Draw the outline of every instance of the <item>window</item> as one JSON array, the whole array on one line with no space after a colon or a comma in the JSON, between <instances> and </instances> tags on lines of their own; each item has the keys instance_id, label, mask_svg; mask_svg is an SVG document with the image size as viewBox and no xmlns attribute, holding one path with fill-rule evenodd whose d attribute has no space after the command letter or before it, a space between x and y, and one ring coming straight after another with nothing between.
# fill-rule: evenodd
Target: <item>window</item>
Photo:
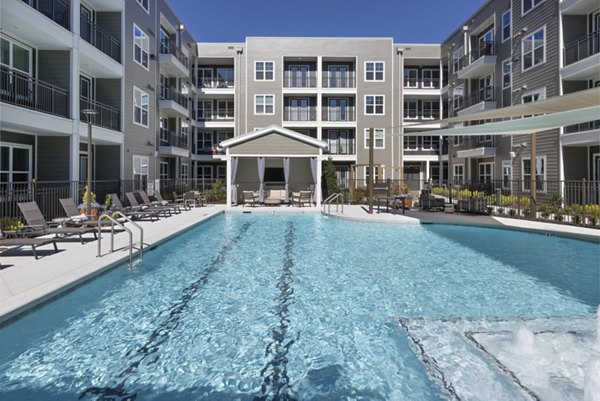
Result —
<instances>
[{"instance_id":1,"label":"window","mask_svg":"<svg viewBox=\"0 0 600 401\"><path fill-rule=\"evenodd\" d=\"M349 146L349 132L346 130L330 130L325 133L324 141L328 143L328 154L349 154L353 153Z\"/></svg>"},{"instance_id":2,"label":"window","mask_svg":"<svg viewBox=\"0 0 600 401\"><path fill-rule=\"evenodd\" d=\"M213 101L211 100L198 100L197 113L197 121L211 120L213 117Z\"/></svg>"},{"instance_id":3,"label":"window","mask_svg":"<svg viewBox=\"0 0 600 401\"><path fill-rule=\"evenodd\" d=\"M493 77L493 73L484 77L478 79L479 84L478 101L492 101L494 96L493 91L493 84L494 80Z\"/></svg>"},{"instance_id":4,"label":"window","mask_svg":"<svg viewBox=\"0 0 600 401\"><path fill-rule=\"evenodd\" d=\"M136 0L141 6L145 11L149 13L149 6L150 8L149 1L151 0Z\"/></svg>"},{"instance_id":5,"label":"window","mask_svg":"<svg viewBox=\"0 0 600 401\"><path fill-rule=\"evenodd\" d=\"M208 184L209 186L212 182L213 172L213 166L209 165L197 165L196 170L196 177L199 182L197 185L203 184L201 186L203 187Z\"/></svg>"},{"instance_id":6,"label":"window","mask_svg":"<svg viewBox=\"0 0 600 401\"><path fill-rule=\"evenodd\" d=\"M453 53L453 69L454 73L455 73L461 69L463 63L462 59L464 55L464 48L465 47L461 46Z\"/></svg>"},{"instance_id":7,"label":"window","mask_svg":"<svg viewBox=\"0 0 600 401\"><path fill-rule=\"evenodd\" d=\"M365 95L365 114L384 115L384 95Z\"/></svg>"},{"instance_id":8,"label":"window","mask_svg":"<svg viewBox=\"0 0 600 401\"><path fill-rule=\"evenodd\" d=\"M463 141L463 137L461 136L454 136L453 139L453 144L454 146L458 146L462 145Z\"/></svg>"},{"instance_id":9,"label":"window","mask_svg":"<svg viewBox=\"0 0 600 401\"><path fill-rule=\"evenodd\" d=\"M417 113L418 109L418 102L415 100L411 100L407 101L404 101L404 118L407 119L417 119L418 117Z\"/></svg>"},{"instance_id":10,"label":"window","mask_svg":"<svg viewBox=\"0 0 600 401\"><path fill-rule=\"evenodd\" d=\"M168 32L162 27L161 26L159 33L160 53L166 54L170 53L170 36Z\"/></svg>"},{"instance_id":11,"label":"window","mask_svg":"<svg viewBox=\"0 0 600 401\"><path fill-rule=\"evenodd\" d=\"M169 178L169 164L166 162L160 162L160 166L159 177L161 180L165 180Z\"/></svg>"},{"instance_id":12,"label":"window","mask_svg":"<svg viewBox=\"0 0 600 401\"><path fill-rule=\"evenodd\" d=\"M462 164L455 164L457 165L453 165L453 169L454 175L453 173L454 183L457 184L462 183L464 180L464 165Z\"/></svg>"},{"instance_id":13,"label":"window","mask_svg":"<svg viewBox=\"0 0 600 401\"><path fill-rule=\"evenodd\" d=\"M291 98L289 106L289 113L288 117L289 121L309 121L309 98Z\"/></svg>"},{"instance_id":14,"label":"window","mask_svg":"<svg viewBox=\"0 0 600 401\"><path fill-rule=\"evenodd\" d=\"M330 88L345 88L350 87L348 78L349 74L349 66L345 65L328 65L329 78L328 82Z\"/></svg>"},{"instance_id":15,"label":"window","mask_svg":"<svg viewBox=\"0 0 600 401\"><path fill-rule=\"evenodd\" d=\"M27 182L31 181L32 167L32 150L31 146L3 142L0 148L0 182L4 183L11 182Z\"/></svg>"},{"instance_id":16,"label":"window","mask_svg":"<svg viewBox=\"0 0 600 401\"><path fill-rule=\"evenodd\" d=\"M217 82L216 83L218 88L229 88L234 87L235 77L234 69L229 67L220 67L216 69L216 78Z\"/></svg>"},{"instance_id":17,"label":"window","mask_svg":"<svg viewBox=\"0 0 600 401\"><path fill-rule=\"evenodd\" d=\"M522 48L522 69L524 71L539 65L545 62L545 29L544 27L523 38L521 46Z\"/></svg>"},{"instance_id":18,"label":"window","mask_svg":"<svg viewBox=\"0 0 600 401\"><path fill-rule=\"evenodd\" d=\"M375 165L374 168L375 175L374 180L376 182L380 181L385 179L385 170L384 166L381 166ZM369 181L370 177L370 171L369 166L366 166L364 172L365 170L365 180Z\"/></svg>"},{"instance_id":19,"label":"window","mask_svg":"<svg viewBox=\"0 0 600 401\"><path fill-rule=\"evenodd\" d=\"M161 145L169 146L170 138L169 121L167 117L160 116L159 121L159 134Z\"/></svg>"},{"instance_id":20,"label":"window","mask_svg":"<svg viewBox=\"0 0 600 401\"><path fill-rule=\"evenodd\" d=\"M348 110L348 98L328 98L328 121L350 121Z\"/></svg>"},{"instance_id":21,"label":"window","mask_svg":"<svg viewBox=\"0 0 600 401\"><path fill-rule=\"evenodd\" d=\"M226 166L220 165L218 166L217 167L217 179L223 181L221 182L225 182L226 178Z\"/></svg>"},{"instance_id":22,"label":"window","mask_svg":"<svg viewBox=\"0 0 600 401\"><path fill-rule=\"evenodd\" d=\"M234 119L234 101L232 100L218 100L217 103L217 118L220 119Z\"/></svg>"},{"instance_id":23,"label":"window","mask_svg":"<svg viewBox=\"0 0 600 401\"><path fill-rule=\"evenodd\" d=\"M545 192L545 176L546 156L536 156L536 190L539 192ZM531 158L522 158L522 169L523 191L531 191Z\"/></svg>"},{"instance_id":24,"label":"window","mask_svg":"<svg viewBox=\"0 0 600 401\"><path fill-rule=\"evenodd\" d=\"M423 112L422 118L425 119L436 119L440 117L439 108L440 106L438 101L425 101L425 99L422 103L422 114Z\"/></svg>"},{"instance_id":25,"label":"window","mask_svg":"<svg viewBox=\"0 0 600 401\"><path fill-rule=\"evenodd\" d=\"M133 123L141 126L148 127L149 125L149 95L145 92L141 90L134 86L133 90L134 94L133 99Z\"/></svg>"},{"instance_id":26,"label":"window","mask_svg":"<svg viewBox=\"0 0 600 401\"><path fill-rule=\"evenodd\" d=\"M0 47L1 51L0 56L0 64L1 64L28 76L32 75L32 53L31 49L23 46L5 38L0 38Z\"/></svg>"},{"instance_id":27,"label":"window","mask_svg":"<svg viewBox=\"0 0 600 401\"><path fill-rule=\"evenodd\" d=\"M522 3L522 14L524 15L543 2L545 0L523 0Z\"/></svg>"},{"instance_id":28,"label":"window","mask_svg":"<svg viewBox=\"0 0 600 401\"><path fill-rule=\"evenodd\" d=\"M255 81L274 81L274 61L255 61Z\"/></svg>"},{"instance_id":29,"label":"window","mask_svg":"<svg viewBox=\"0 0 600 401\"><path fill-rule=\"evenodd\" d=\"M275 95L255 95L255 115L274 115L274 101Z\"/></svg>"},{"instance_id":30,"label":"window","mask_svg":"<svg viewBox=\"0 0 600 401\"><path fill-rule=\"evenodd\" d=\"M493 177L493 163L479 163L479 180L482 182L488 183L492 181Z\"/></svg>"},{"instance_id":31,"label":"window","mask_svg":"<svg viewBox=\"0 0 600 401\"><path fill-rule=\"evenodd\" d=\"M507 59L503 61L502 66L502 81L503 89L509 88L512 84L512 64L511 59Z\"/></svg>"},{"instance_id":32,"label":"window","mask_svg":"<svg viewBox=\"0 0 600 401\"><path fill-rule=\"evenodd\" d=\"M384 81L384 62L380 61L373 61L369 62L365 62L365 81Z\"/></svg>"},{"instance_id":33,"label":"window","mask_svg":"<svg viewBox=\"0 0 600 401\"><path fill-rule=\"evenodd\" d=\"M404 69L404 87L407 88L414 88L418 87L418 70L413 68L408 68Z\"/></svg>"},{"instance_id":34,"label":"window","mask_svg":"<svg viewBox=\"0 0 600 401\"><path fill-rule=\"evenodd\" d=\"M233 132L223 131L218 131L217 134L217 142L218 150L222 155L224 151L224 150L221 146L221 142L233 138Z\"/></svg>"},{"instance_id":35,"label":"window","mask_svg":"<svg viewBox=\"0 0 600 401\"><path fill-rule=\"evenodd\" d=\"M213 147L212 132L208 131L199 131L197 134L197 154L210 153Z\"/></svg>"},{"instance_id":36,"label":"window","mask_svg":"<svg viewBox=\"0 0 600 401\"><path fill-rule=\"evenodd\" d=\"M149 38L135 23L133 28L134 44L134 60L139 64L146 69L149 69Z\"/></svg>"},{"instance_id":37,"label":"window","mask_svg":"<svg viewBox=\"0 0 600 401\"><path fill-rule=\"evenodd\" d=\"M289 87L296 88L305 88L309 87L309 65L289 65Z\"/></svg>"},{"instance_id":38,"label":"window","mask_svg":"<svg viewBox=\"0 0 600 401\"><path fill-rule=\"evenodd\" d=\"M479 54L479 58L486 55L494 55L494 34L492 29L487 32L478 38Z\"/></svg>"},{"instance_id":39,"label":"window","mask_svg":"<svg viewBox=\"0 0 600 401\"><path fill-rule=\"evenodd\" d=\"M344 166L335 166L337 181L340 188L347 188L348 186L349 175L349 171L348 167Z\"/></svg>"},{"instance_id":40,"label":"window","mask_svg":"<svg viewBox=\"0 0 600 401\"><path fill-rule=\"evenodd\" d=\"M145 190L147 182L148 177L149 163L149 156L133 155L133 164L132 169L133 177L133 181L134 190Z\"/></svg>"},{"instance_id":41,"label":"window","mask_svg":"<svg viewBox=\"0 0 600 401\"><path fill-rule=\"evenodd\" d=\"M432 150L433 148L433 137L431 136L423 136L422 139L422 149L425 150Z\"/></svg>"},{"instance_id":42,"label":"window","mask_svg":"<svg viewBox=\"0 0 600 401\"><path fill-rule=\"evenodd\" d=\"M512 164L510 160L503 160L502 163L502 178L503 182L502 185L504 189L510 189L511 185L512 177Z\"/></svg>"},{"instance_id":43,"label":"window","mask_svg":"<svg viewBox=\"0 0 600 401\"><path fill-rule=\"evenodd\" d=\"M545 88L544 88L525 93L522 96L522 103L528 103L546 99L545 98Z\"/></svg>"},{"instance_id":44,"label":"window","mask_svg":"<svg viewBox=\"0 0 600 401\"><path fill-rule=\"evenodd\" d=\"M406 151L414 151L418 150L418 137L416 136L405 136L404 143L404 147Z\"/></svg>"},{"instance_id":45,"label":"window","mask_svg":"<svg viewBox=\"0 0 600 401\"><path fill-rule=\"evenodd\" d=\"M374 149L384 149L385 147L385 133L384 135L385 130L382 128L374 128ZM368 128L366 128L365 131L365 139L364 146L365 144L365 149L369 149L369 137L370 133Z\"/></svg>"},{"instance_id":46,"label":"window","mask_svg":"<svg viewBox=\"0 0 600 401\"><path fill-rule=\"evenodd\" d=\"M200 87L205 88L218 87L218 82L213 77L213 68L198 68L197 73L197 85Z\"/></svg>"},{"instance_id":47,"label":"window","mask_svg":"<svg viewBox=\"0 0 600 401\"><path fill-rule=\"evenodd\" d=\"M453 105L454 109L459 109L463 107L464 101L464 84L462 84L456 86L453 91Z\"/></svg>"},{"instance_id":48,"label":"window","mask_svg":"<svg viewBox=\"0 0 600 401\"><path fill-rule=\"evenodd\" d=\"M181 143L180 145L185 148L189 147L188 146L189 140L189 124L185 122L181 122L180 132L181 138Z\"/></svg>"},{"instance_id":49,"label":"window","mask_svg":"<svg viewBox=\"0 0 600 401\"><path fill-rule=\"evenodd\" d=\"M183 180L187 180L189 177L189 164L185 163L182 163L180 167L180 178Z\"/></svg>"},{"instance_id":50,"label":"window","mask_svg":"<svg viewBox=\"0 0 600 401\"><path fill-rule=\"evenodd\" d=\"M439 88L440 80L439 81L440 75L440 71L435 69L423 69L422 72L422 84L423 88Z\"/></svg>"},{"instance_id":51,"label":"window","mask_svg":"<svg viewBox=\"0 0 600 401\"><path fill-rule=\"evenodd\" d=\"M504 42L511 38L512 34L511 19L511 10L507 10L502 16L502 42Z\"/></svg>"}]
</instances>

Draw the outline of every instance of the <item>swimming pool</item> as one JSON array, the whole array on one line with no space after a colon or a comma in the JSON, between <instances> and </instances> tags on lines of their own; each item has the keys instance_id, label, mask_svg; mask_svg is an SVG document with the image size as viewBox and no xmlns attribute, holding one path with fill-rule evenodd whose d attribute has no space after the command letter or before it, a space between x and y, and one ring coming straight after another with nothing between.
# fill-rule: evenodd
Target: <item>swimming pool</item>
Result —
<instances>
[{"instance_id":1,"label":"swimming pool","mask_svg":"<svg viewBox=\"0 0 600 401\"><path fill-rule=\"evenodd\" d=\"M0 329L0 400L126 399L130 396L142 400L256 400L279 399L316 400L451 400L447 391L428 375L427 370L412 350L404 331L399 327L397 317L434 319L500 317L589 316L599 303L598 245L562 238L491 229L437 225L407 226L351 222L314 215L221 215L147 253L132 270L121 266Z\"/></svg>"}]
</instances>

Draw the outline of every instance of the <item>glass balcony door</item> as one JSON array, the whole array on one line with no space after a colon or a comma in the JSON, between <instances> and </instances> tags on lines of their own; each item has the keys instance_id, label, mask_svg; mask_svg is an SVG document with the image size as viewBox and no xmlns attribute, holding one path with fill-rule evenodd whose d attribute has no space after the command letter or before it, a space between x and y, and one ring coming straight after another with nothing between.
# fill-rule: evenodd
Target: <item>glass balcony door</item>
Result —
<instances>
[{"instance_id":1,"label":"glass balcony door","mask_svg":"<svg viewBox=\"0 0 600 401\"><path fill-rule=\"evenodd\" d=\"M348 88L348 76L349 70L348 66L340 65L333 65L328 67L329 77L329 88Z\"/></svg>"},{"instance_id":2,"label":"glass balcony door","mask_svg":"<svg viewBox=\"0 0 600 401\"><path fill-rule=\"evenodd\" d=\"M290 101L290 121L309 121L309 98L292 98Z\"/></svg>"},{"instance_id":3,"label":"glass balcony door","mask_svg":"<svg viewBox=\"0 0 600 401\"><path fill-rule=\"evenodd\" d=\"M289 72L289 83L290 87L297 88L305 88L309 87L309 65L291 65Z\"/></svg>"},{"instance_id":4,"label":"glass balcony door","mask_svg":"<svg viewBox=\"0 0 600 401\"><path fill-rule=\"evenodd\" d=\"M344 98L330 98L328 104L328 121L348 121L348 99Z\"/></svg>"}]
</instances>

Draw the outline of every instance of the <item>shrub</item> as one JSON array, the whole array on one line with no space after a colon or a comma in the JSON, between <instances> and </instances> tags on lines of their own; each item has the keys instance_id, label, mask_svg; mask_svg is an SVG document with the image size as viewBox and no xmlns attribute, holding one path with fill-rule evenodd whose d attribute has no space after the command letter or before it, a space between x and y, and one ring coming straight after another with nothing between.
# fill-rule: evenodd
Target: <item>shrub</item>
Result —
<instances>
[{"instance_id":1,"label":"shrub","mask_svg":"<svg viewBox=\"0 0 600 401\"><path fill-rule=\"evenodd\" d=\"M3 217L1 218L0 219L0 228L4 231L14 231L18 229L19 227L23 226L23 224L18 218L12 217Z\"/></svg>"},{"instance_id":2,"label":"shrub","mask_svg":"<svg viewBox=\"0 0 600 401\"><path fill-rule=\"evenodd\" d=\"M220 180L216 180L212 185L210 189L205 192L205 196L208 202L222 201L226 199L226 188Z\"/></svg>"},{"instance_id":3,"label":"shrub","mask_svg":"<svg viewBox=\"0 0 600 401\"><path fill-rule=\"evenodd\" d=\"M329 158L323 162L322 184L323 198L325 199L331 195L335 193L339 193L340 189L337 182L337 177L334 164L331 158Z\"/></svg>"},{"instance_id":4,"label":"shrub","mask_svg":"<svg viewBox=\"0 0 600 401\"><path fill-rule=\"evenodd\" d=\"M511 208L510 210L509 208L509 214L512 218L513 217L516 215L516 210Z\"/></svg>"}]
</instances>

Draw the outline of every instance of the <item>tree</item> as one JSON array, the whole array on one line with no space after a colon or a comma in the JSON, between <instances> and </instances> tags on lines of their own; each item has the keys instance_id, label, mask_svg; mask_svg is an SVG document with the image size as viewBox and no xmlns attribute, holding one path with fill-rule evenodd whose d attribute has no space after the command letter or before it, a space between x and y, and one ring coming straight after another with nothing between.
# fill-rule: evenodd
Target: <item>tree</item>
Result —
<instances>
[{"instance_id":1,"label":"tree","mask_svg":"<svg viewBox=\"0 0 600 401\"><path fill-rule=\"evenodd\" d=\"M337 181L337 177L335 167L331 157L323 163L322 184L323 199L325 199L331 195L340 191Z\"/></svg>"}]
</instances>

